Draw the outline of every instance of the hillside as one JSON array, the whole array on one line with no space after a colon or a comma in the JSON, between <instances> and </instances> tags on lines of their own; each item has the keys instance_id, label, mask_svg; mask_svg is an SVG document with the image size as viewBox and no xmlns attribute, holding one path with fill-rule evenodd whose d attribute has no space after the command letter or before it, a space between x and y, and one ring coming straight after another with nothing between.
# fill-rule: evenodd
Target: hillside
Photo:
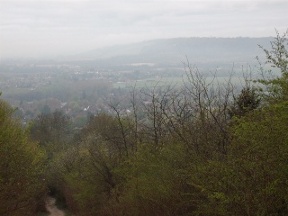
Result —
<instances>
[{"instance_id":1,"label":"hillside","mask_svg":"<svg viewBox=\"0 0 288 216\"><path fill-rule=\"evenodd\" d=\"M110 64L128 64L139 63L170 64L178 64L187 58L194 63L201 63L206 62L210 63L231 62L240 62L238 61L249 62L257 56L263 54L257 45L268 47L272 38L268 37L260 38L250 38L240 37L238 38L184 38L160 39L124 45L119 45L98 49L67 57L66 60L74 61L76 60L97 61L106 62Z\"/></svg>"}]
</instances>

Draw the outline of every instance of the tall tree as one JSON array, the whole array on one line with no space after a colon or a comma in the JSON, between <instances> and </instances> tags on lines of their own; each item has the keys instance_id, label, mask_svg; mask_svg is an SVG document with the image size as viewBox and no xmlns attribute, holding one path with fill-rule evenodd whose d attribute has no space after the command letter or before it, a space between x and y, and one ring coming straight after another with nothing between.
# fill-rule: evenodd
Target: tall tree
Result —
<instances>
[{"instance_id":1,"label":"tall tree","mask_svg":"<svg viewBox=\"0 0 288 216\"><path fill-rule=\"evenodd\" d=\"M13 110L4 101L0 100L0 179L0 215L11 215L15 216L19 215L34 215L37 202L36 199L38 194L40 194L43 189L43 181L42 174L44 169L43 164L44 153L39 148L37 145L29 140L24 130L22 129L21 124L12 118Z\"/></svg>"},{"instance_id":2,"label":"tall tree","mask_svg":"<svg viewBox=\"0 0 288 216\"><path fill-rule=\"evenodd\" d=\"M288 100L288 30L282 35L278 32L276 32L276 36L272 42L271 40L271 48L270 50L261 46L259 47L265 52L266 56L266 66L271 68L266 68L261 65L260 69L263 75L263 79L257 80L261 83L266 87L264 90L264 95L268 97L269 102L276 102L280 100ZM276 72L280 73L280 76L274 77L276 76L271 76L273 74ZM271 77L267 77L267 73L269 76Z\"/></svg>"}]
</instances>

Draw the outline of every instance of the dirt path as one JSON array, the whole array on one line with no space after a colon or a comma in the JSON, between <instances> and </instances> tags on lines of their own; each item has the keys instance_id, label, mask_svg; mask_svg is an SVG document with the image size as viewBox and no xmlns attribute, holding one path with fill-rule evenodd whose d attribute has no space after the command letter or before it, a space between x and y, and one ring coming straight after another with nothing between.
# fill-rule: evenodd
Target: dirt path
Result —
<instances>
[{"instance_id":1,"label":"dirt path","mask_svg":"<svg viewBox=\"0 0 288 216\"><path fill-rule=\"evenodd\" d=\"M45 205L46 208L49 213L50 213L49 216L65 216L65 213L61 210L59 210L55 204L56 202L55 198L52 197L48 197L46 200Z\"/></svg>"}]
</instances>

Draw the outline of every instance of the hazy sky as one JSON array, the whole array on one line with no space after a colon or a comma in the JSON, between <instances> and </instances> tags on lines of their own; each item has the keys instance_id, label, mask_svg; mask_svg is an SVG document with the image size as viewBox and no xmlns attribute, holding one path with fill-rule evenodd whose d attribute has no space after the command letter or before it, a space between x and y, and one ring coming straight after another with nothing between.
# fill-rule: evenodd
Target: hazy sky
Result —
<instances>
[{"instance_id":1,"label":"hazy sky","mask_svg":"<svg viewBox=\"0 0 288 216\"><path fill-rule=\"evenodd\" d=\"M230 37L245 36L254 37L275 35L275 29L284 32L288 27L288 0L179 0L16 0L0 0L0 57L37 57L66 54L73 54L79 52L109 45L128 43L158 38L185 37Z\"/></svg>"}]
</instances>

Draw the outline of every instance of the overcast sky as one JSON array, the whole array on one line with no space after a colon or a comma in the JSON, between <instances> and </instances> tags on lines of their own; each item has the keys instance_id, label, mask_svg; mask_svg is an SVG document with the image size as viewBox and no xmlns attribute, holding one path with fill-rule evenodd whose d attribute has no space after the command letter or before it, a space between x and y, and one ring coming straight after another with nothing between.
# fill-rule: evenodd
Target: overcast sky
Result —
<instances>
[{"instance_id":1,"label":"overcast sky","mask_svg":"<svg viewBox=\"0 0 288 216\"><path fill-rule=\"evenodd\" d=\"M283 33L288 27L288 0L198 0L80 0L0 0L0 57L39 57L72 54L105 46L142 41L158 38L189 37L228 37L247 36L251 37L274 36L276 29Z\"/></svg>"}]
</instances>

